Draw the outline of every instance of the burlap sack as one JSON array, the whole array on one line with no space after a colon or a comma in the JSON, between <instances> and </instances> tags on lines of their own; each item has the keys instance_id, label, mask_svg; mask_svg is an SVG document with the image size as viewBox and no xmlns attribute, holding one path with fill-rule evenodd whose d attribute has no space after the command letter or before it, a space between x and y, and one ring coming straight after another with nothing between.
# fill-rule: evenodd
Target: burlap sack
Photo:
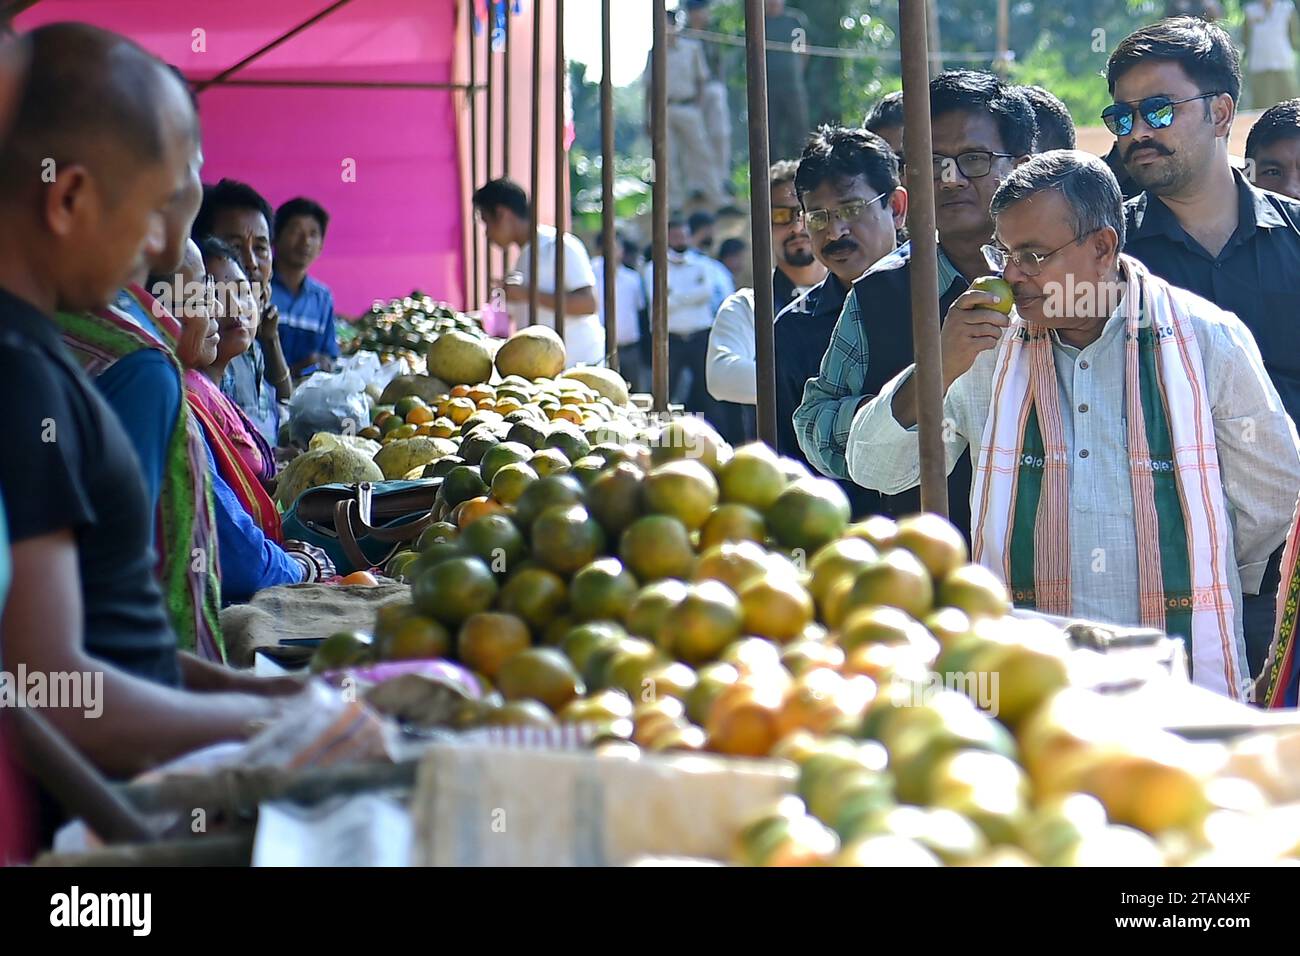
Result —
<instances>
[{"instance_id":1,"label":"burlap sack","mask_svg":"<svg viewBox=\"0 0 1300 956\"><path fill-rule=\"evenodd\" d=\"M408 585L385 579L378 586L307 584L274 587L258 592L250 603L228 607L221 612L221 623L230 666L252 667L256 648L272 646L287 638L323 638L339 630L371 630L377 609L383 605L410 602L410 589Z\"/></svg>"}]
</instances>

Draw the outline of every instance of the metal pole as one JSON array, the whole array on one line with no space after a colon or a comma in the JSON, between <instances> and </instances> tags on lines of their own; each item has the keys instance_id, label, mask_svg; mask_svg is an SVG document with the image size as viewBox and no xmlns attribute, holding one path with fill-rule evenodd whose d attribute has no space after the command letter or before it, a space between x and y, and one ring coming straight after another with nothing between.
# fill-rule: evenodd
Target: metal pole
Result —
<instances>
[{"instance_id":1,"label":"metal pole","mask_svg":"<svg viewBox=\"0 0 1300 956\"><path fill-rule=\"evenodd\" d=\"M511 123L511 67L510 38L511 6L514 0L503 0L505 14L503 27L502 70L502 176L510 177L511 164L510 147Z\"/></svg>"},{"instance_id":2,"label":"metal pole","mask_svg":"<svg viewBox=\"0 0 1300 956\"><path fill-rule=\"evenodd\" d=\"M667 268L666 253L668 214L666 128L666 10L664 0L654 0L652 13L653 23L651 118L653 180L652 201L653 287L652 292L652 389L654 410L662 412L667 410L669 397L669 353L667 311Z\"/></svg>"},{"instance_id":3,"label":"metal pole","mask_svg":"<svg viewBox=\"0 0 1300 956\"><path fill-rule=\"evenodd\" d=\"M565 85L566 75L564 37L564 0L555 0L556 33L555 46L555 171L555 222L556 236L554 258L554 319L555 331L563 342L565 335L565 314L566 294L565 267L565 249L567 164L564 140L565 134Z\"/></svg>"},{"instance_id":4,"label":"metal pole","mask_svg":"<svg viewBox=\"0 0 1300 956\"><path fill-rule=\"evenodd\" d=\"M478 186L479 153L477 115L477 93L475 86L477 75L476 43L474 25L474 0L466 0L465 6L468 49L469 86L466 92L469 108L470 140L470 193ZM480 241L472 209L466 223L472 263L467 262L467 288L465 298L466 308L478 309L480 305ZM489 57L488 62L488 114L487 155L490 168L491 143L491 61Z\"/></svg>"},{"instance_id":5,"label":"metal pole","mask_svg":"<svg viewBox=\"0 0 1300 956\"><path fill-rule=\"evenodd\" d=\"M912 244L910 267L912 322L916 369L921 495L922 509L947 516L948 510L945 452L942 436L942 414L943 396L934 182L930 159L932 152L926 20L925 8L915 3L900 3L900 24L904 115L904 145L910 198L907 222Z\"/></svg>"},{"instance_id":6,"label":"metal pole","mask_svg":"<svg viewBox=\"0 0 1300 956\"><path fill-rule=\"evenodd\" d=\"M995 68L999 75L1005 80L1009 71L1009 0L998 0L997 15L997 59Z\"/></svg>"},{"instance_id":7,"label":"metal pole","mask_svg":"<svg viewBox=\"0 0 1300 956\"><path fill-rule=\"evenodd\" d=\"M539 287L537 281L540 262L538 244L539 201L540 173L539 167L541 123L540 115L541 59L542 42L541 9L542 0L534 0L533 11L532 88L532 125L530 198L531 210L531 231L529 249L529 302L528 325L537 323L539 310Z\"/></svg>"},{"instance_id":8,"label":"metal pole","mask_svg":"<svg viewBox=\"0 0 1300 956\"><path fill-rule=\"evenodd\" d=\"M26 768L72 817L81 817L107 843L151 843L158 839L147 823L118 793L111 789L95 767L33 708L15 707L10 712Z\"/></svg>"},{"instance_id":9,"label":"metal pole","mask_svg":"<svg viewBox=\"0 0 1300 956\"><path fill-rule=\"evenodd\" d=\"M607 366L615 371L619 370L617 342L616 300L617 278L621 260L616 247L616 213L614 195L614 159L615 155L611 41L612 37L611 0L602 0L602 72L600 90L602 145L602 219L603 291L606 361Z\"/></svg>"},{"instance_id":10,"label":"metal pole","mask_svg":"<svg viewBox=\"0 0 1300 956\"><path fill-rule=\"evenodd\" d=\"M765 19L764 0L746 0L746 67L748 102L753 276L757 380L757 422L759 439L775 448L777 441L774 341L773 333L774 299L772 283L771 214L771 194L767 186L769 162Z\"/></svg>"}]
</instances>

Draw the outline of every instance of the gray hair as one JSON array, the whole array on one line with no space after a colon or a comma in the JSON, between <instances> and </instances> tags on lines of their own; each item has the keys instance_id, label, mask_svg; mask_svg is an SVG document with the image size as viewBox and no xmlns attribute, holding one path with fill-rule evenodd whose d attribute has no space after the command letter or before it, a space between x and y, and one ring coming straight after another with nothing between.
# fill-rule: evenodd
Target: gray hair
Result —
<instances>
[{"instance_id":1,"label":"gray hair","mask_svg":"<svg viewBox=\"0 0 1300 956\"><path fill-rule=\"evenodd\" d=\"M1061 149L1038 154L1013 170L996 191L991 203L991 212L995 217L1008 207L1044 190L1057 189L1075 213L1075 240L1081 240L1087 235L1104 227L1111 227L1118 236L1117 251L1123 251L1126 235L1123 196L1115 176L1103 160L1087 152Z\"/></svg>"}]
</instances>

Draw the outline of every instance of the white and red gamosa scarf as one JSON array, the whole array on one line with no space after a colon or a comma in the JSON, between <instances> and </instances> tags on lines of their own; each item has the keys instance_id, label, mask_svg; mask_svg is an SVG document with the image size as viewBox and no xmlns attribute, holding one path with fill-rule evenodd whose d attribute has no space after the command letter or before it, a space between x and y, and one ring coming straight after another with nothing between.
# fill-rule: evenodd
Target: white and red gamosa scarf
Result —
<instances>
[{"instance_id":1,"label":"white and red gamosa scarf","mask_svg":"<svg viewBox=\"0 0 1300 956\"><path fill-rule=\"evenodd\" d=\"M1139 261L1121 254L1119 264L1125 290L1125 397L1138 558L1141 623L1185 640L1196 683L1235 699L1245 693L1234 628L1234 607L1230 589L1231 529L1223 497L1213 424L1201 355L1190 318L1180 310L1165 282L1151 275ZM1007 585L1016 605L1068 616L1072 607L1069 543L1070 456L1064 437L1050 332L1015 315L995 359L992 400L975 471L972 498L974 559L996 572Z\"/></svg>"}]
</instances>

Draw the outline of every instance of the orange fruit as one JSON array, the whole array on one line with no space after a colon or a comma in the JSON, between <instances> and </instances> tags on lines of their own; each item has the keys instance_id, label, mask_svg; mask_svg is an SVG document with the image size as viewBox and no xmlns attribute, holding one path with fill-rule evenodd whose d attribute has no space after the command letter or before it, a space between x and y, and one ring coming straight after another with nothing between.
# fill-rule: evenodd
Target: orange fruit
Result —
<instances>
[{"instance_id":1,"label":"orange fruit","mask_svg":"<svg viewBox=\"0 0 1300 956\"><path fill-rule=\"evenodd\" d=\"M729 755L759 757L767 755L780 736L779 732L783 693L783 687L779 682L745 681L733 685L722 692L709 710L707 729L710 750Z\"/></svg>"},{"instance_id":2,"label":"orange fruit","mask_svg":"<svg viewBox=\"0 0 1300 956\"><path fill-rule=\"evenodd\" d=\"M471 386L464 384L458 384L453 387L450 392L450 396L454 399L455 398L465 397L470 394Z\"/></svg>"},{"instance_id":3,"label":"orange fruit","mask_svg":"<svg viewBox=\"0 0 1300 956\"><path fill-rule=\"evenodd\" d=\"M487 611L470 615L462 624L456 639L457 655L463 664L495 681L500 668L507 660L532 645L528 627L516 615Z\"/></svg>"},{"instance_id":4,"label":"orange fruit","mask_svg":"<svg viewBox=\"0 0 1300 956\"><path fill-rule=\"evenodd\" d=\"M345 576L338 581L339 585L355 585L371 587L377 586L379 582L374 576L367 571L362 570L354 572Z\"/></svg>"},{"instance_id":5,"label":"orange fruit","mask_svg":"<svg viewBox=\"0 0 1300 956\"><path fill-rule=\"evenodd\" d=\"M453 422L459 425L465 421L478 410L475 402L468 398L454 398L450 401L446 414Z\"/></svg>"},{"instance_id":6,"label":"orange fruit","mask_svg":"<svg viewBox=\"0 0 1300 956\"><path fill-rule=\"evenodd\" d=\"M463 529L477 519L489 514L504 513L505 509L502 504L487 496L480 496L466 500L458 505L453 513L453 520L459 528Z\"/></svg>"},{"instance_id":7,"label":"orange fruit","mask_svg":"<svg viewBox=\"0 0 1300 956\"><path fill-rule=\"evenodd\" d=\"M405 420L407 424L422 425L433 422L436 416L434 411L426 406L417 406L405 415Z\"/></svg>"}]
</instances>

